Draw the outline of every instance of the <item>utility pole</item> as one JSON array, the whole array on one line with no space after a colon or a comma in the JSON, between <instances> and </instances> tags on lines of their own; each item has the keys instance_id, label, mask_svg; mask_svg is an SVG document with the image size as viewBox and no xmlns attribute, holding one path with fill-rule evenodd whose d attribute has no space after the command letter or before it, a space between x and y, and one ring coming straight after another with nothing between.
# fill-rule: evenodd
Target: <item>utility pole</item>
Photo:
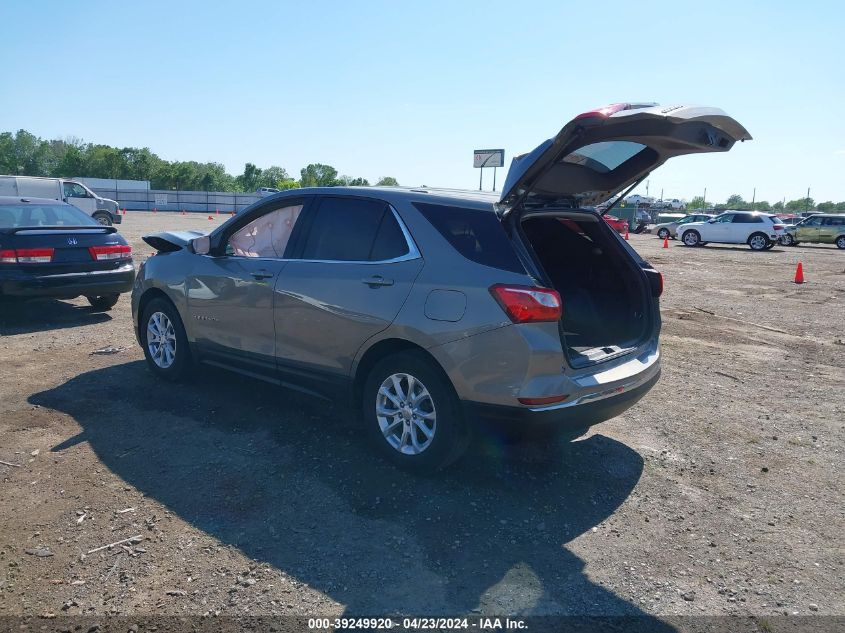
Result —
<instances>
[{"instance_id":1,"label":"utility pole","mask_svg":"<svg viewBox=\"0 0 845 633\"><path fill-rule=\"evenodd\" d=\"M753 190L752 201L752 208L756 200L756 186Z\"/></svg>"},{"instance_id":2,"label":"utility pole","mask_svg":"<svg viewBox=\"0 0 845 633\"><path fill-rule=\"evenodd\" d=\"M703 199L703 207L706 208L706 197L707 189L705 186L704 190Z\"/></svg>"},{"instance_id":3,"label":"utility pole","mask_svg":"<svg viewBox=\"0 0 845 633\"><path fill-rule=\"evenodd\" d=\"M810 212L810 187L808 187L807 194L805 202L806 211Z\"/></svg>"},{"instance_id":4,"label":"utility pole","mask_svg":"<svg viewBox=\"0 0 845 633\"><path fill-rule=\"evenodd\" d=\"M647 180L646 191L646 197L648 197L649 191L649 186L650 180Z\"/></svg>"}]
</instances>

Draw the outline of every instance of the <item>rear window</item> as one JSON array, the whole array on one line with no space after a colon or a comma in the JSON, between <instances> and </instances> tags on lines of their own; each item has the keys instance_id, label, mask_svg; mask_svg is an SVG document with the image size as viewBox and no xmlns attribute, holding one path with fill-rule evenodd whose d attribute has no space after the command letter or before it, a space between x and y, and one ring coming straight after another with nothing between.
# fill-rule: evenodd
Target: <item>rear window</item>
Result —
<instances>
[{"instance_id":1,"label":"rear window","mask_svg":"<svg viewBox=\"0 0 845 633\"><path fill-rule=\"evenodd\" d=\"M70 205L48 204L43 205L29 204L22 204L18 205L0 205L0 229L9 228L52 226L86 226L90 225L101 226L87 214Z\"/></svg>"},{"instance_id":2,"label":"rear window","mask_svg":"<svg viewBox=\"0 0 845 633\"><path fill-rule=\"evenodd\" d=\"M480 264L512 272L525 273L524 267L520 263L498 217L492 212L463 208L454 206L423 203L414 203L414 205L432 225L463 257Z\"/></svg>"},{"instance_id":3,"label":"rear window","mask_svg":"<svg viewBox=\"0 0 845 633\"><path fill-rule=\"evenodd\" d=\"M645 149L645 145L629 141L607 141L587 145L569 154L563 158L563 162L581 165L599 173L607 173L614 170L620 165Z\"/></svg>"}]
</instances>

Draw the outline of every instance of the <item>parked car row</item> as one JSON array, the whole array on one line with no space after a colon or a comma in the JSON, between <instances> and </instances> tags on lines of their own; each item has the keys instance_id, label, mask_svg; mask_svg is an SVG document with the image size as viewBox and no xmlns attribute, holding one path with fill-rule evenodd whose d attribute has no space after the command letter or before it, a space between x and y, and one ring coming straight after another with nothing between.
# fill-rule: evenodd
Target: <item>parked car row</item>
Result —
<instances>
[{"instance_id":1,"label":"parked car row","mask_svg":"<svg viewBox=\"0 0 845 633\"><path fill-rule=\"evenodd\" d=\"M57 201L63 201L73 205L103 225L109 226L121 223L122 218L116 201L100 197L83 184L75 181L61 178L48 178L25 176L0 175L0 196L7 196L19 198L32 198L51 199Z\"/></svg>"},{"instance_id":2,"label":"parked car row","mask_svg":"<svg viewBox=\"0 0 845 633\"><path fill-rule=\"evenodd\" d=\"M629 245L595 207L639 181L670 158L685 154L723 152L752 137L740 124L716 108L617 104L579 115L533 151L514 159L501 194L390 187L304 188L268 195L209 232L163 232L143 237L157 252L134 271L129 245L114 231L59 200L4 198L0 211L0 291L4 295L87 296L93 305L107 307L131 286L132 323L151 372L166 380L186 379L202 362L348 405L361 421L361 431L394 463L415 470L436 470L460 457L477 423L515 435L539 432L572 438L631 407L655 385L660 375L659 331L663 277ZM682 237L708 231L698 223L689 223ZM769 239L770 222L753 220Z\"/></svg>"}]
</instances>

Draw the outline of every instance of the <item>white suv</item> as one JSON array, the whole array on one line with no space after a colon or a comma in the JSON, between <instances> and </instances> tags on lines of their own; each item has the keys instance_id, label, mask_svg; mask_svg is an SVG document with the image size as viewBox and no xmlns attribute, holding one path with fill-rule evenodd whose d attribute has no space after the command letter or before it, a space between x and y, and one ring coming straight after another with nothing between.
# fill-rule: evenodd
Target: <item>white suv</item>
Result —
<instances>
[{"instance_id":1,"label":"white suv","mask_svg":"<svg viewBox=\"0 0 845 633\"><path fill-rule=\"evenodd\" d=\"M705 222L692 222L678 227L678 234L682 242L687 246L701 246L709 242L735 244L748 244L751 249L758 251L770 249L777 243L784 232L784 226L777 216L758 212L727 211Z\"/></svg>"}]
</instances>

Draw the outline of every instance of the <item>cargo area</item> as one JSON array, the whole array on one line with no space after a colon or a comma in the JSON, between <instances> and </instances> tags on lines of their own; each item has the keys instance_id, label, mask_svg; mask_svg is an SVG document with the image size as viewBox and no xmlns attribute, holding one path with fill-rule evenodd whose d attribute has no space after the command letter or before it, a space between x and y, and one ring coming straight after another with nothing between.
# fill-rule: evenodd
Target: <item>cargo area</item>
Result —
<instances>
[{"instance_id":1,"label":"cargo area","mask_svg":"<svg viewBox=\"0 0 845 633\"><path fill-rule=\"evenodd\" d=\"M627 255L610 228L594 215L575 212L557 216L526 217L522 222L522 229L548 282L561 294L563 306L561 325L562 339L571 364L576 367L599 361L638 344L646 332L649 298L644 277Z\"/></svg>"}]
</instances>

